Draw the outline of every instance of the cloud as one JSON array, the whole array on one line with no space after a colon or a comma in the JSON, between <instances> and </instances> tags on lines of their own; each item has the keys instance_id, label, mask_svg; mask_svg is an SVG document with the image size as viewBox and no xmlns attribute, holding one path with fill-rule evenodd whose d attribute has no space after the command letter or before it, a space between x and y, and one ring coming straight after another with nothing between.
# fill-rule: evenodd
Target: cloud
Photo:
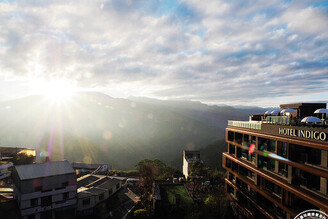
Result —
<instances>
[{"instance_id":1,"label":"cloud","mask_svg":"<svg viewBox=\"0 0 328 219\"><path fill-rule=\"evenodd\" d=\"M252 104L278 104L282 97L292 100L296 96L312 94L317 96L328 83L328 26L328 13L323 5L307 2L263 1L218 1L172 0L168 1L124 0L93 1L79 0L81 1L14 2L1 2L0 9L0 76L15 81L28 81L37 78L64 77L74 81L82 88L100 90L117 97L123 97L140 95L158 98L174 98L199 100L209 103ZM8 87L6 80L0 80L1 87ZM21 87L23 94L26 87Z\"/></svg>"}]
</instances>

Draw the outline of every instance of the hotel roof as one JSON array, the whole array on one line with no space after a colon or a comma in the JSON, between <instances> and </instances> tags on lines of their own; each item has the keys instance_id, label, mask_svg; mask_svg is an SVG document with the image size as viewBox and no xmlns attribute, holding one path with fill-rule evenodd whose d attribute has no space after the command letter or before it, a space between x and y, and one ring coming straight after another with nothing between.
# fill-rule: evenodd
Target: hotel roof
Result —
<instances>
[{"instance_id":1,"label":"hotel roof","mask_svg":"<svg viewBox=\"0 0 328 219\"><path fill-rule=\"evenodd\" d=\"M311 107L326 108L326 103L290 103L288 104L280 104L280 108L284 109L291 108L307 107Z\"/></svg>"},{"instance_id":2,"label":"hotel roof","mask_svg":"<svg viewBox=\"0 0 328 219\"><path fill-rule=\"evenodd\" d=\"M17 171L18 175L21 180L24 180L38 178L68 174L75 174L75 171L67 160L63 161L59 161L42 163L35 164L21 165L15 166L15 168Z\"/></svg>"}]
</instances>

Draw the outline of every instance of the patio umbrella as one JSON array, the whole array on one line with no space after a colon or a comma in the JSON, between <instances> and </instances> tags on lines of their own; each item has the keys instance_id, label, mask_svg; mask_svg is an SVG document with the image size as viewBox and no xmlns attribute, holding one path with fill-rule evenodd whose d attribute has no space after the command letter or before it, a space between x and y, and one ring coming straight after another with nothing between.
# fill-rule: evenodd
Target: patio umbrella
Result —
<instances>
[{"instance_id":1,"label":"patio umbrella","mask_svg":"<svg viewBox=\"0 0 328 219\"><path fill-rule=\"evenodd\" d=\"M327 109L321 108L323 109L318 109L313 113L322 113L325 114L323 113L327 114L328 113L328 109Z\"/></svg>"},{"instance_id":2,"label":"patio umbrella","mask_svg":"<svg viewBox=\"0 0 328 219\"><path fill-rule=\"evenodd\" d=\"M273 110L271 113L271 115L278 115L278 113L282 110Z\"/></svg>"},{"instance_id":3,"label":"patio umbrella","mask_svg":"<svg viewBox=\"0 0 328 219\"><path fill-rule=\"evenodd\" d=\"M318 114L322 114L322 119L324 119L324 114L326 114L327 116L328 110L328 109L320 108L322 109L318 109L313 113Z\"/></svg>"},{"instance_id":4,"label":"patio umbrella","mask_svg":"<svg viewBox=\"0 0 328 219\"><path fill-rule=\"evenodd\" d=\"M288 113L294 113L298 112L294 109L284 109L279 113L283 114Z\"/></svg>"},{"instance_id":5,"label":"patio umbrella","mask_svg":"<svg viewBox=\"0 0 328 219\"><path fill-rule=\"evenodd\" d=\"M322 120L316 117L310 116L311 117L306 117L301 120L301 122L306 123L321 123L322 121Z\"/></svg>"}]
</instances>

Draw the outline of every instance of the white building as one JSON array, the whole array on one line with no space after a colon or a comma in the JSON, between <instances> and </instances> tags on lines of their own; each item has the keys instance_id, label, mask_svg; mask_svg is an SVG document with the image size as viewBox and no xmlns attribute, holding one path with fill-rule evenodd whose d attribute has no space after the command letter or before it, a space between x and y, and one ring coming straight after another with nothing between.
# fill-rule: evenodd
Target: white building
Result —
<instances>
[{"instance_id":1,"label":"white building","mask_svg":"<svg viewBox=\"0 0 328 219\"><path fill-rule=\"evenodd\" d=\"M187 179L190 173L190 167L191 163L192 163L196 161L201 161L200 158L200 152L199 150L195 151L188 151L184 150L183 153L183 173L186 179Z\"/></svg>"},{"instance_id":2,"label":"white building","mask_svg":"<svg viewBox=\"0 0 328 219\"><path fill-rule=\"evenodd\" d=\"M71 218L75 216L77 201L76 197L77 197L76 175L74 170L68 161L60 161L25 165L15 166L12 175L14 183L14 195L18 202L18 204L22 218L26 219L53 218Z\"/></svg>"}]
</instances>

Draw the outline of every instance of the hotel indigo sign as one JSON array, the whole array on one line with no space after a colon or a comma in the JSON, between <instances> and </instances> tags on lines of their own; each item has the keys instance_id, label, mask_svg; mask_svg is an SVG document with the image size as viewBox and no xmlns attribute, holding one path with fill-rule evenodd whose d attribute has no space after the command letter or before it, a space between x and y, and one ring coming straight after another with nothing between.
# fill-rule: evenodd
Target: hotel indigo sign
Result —
<instances>
[{"instance_id":1,"label":"hotel indigo sign","mask_svg":"<svg viewBox=\"0 0 328 219\"><path fill-rule=\"evenodd\" d=\"M302 138L311 139L317 140L326 141L327 137L327 134L324 132L315 131L311 130L306 130L286 128L279 128L279 133L280 135L284 135L298 137Z\"/></svg>"}]
</instances>

